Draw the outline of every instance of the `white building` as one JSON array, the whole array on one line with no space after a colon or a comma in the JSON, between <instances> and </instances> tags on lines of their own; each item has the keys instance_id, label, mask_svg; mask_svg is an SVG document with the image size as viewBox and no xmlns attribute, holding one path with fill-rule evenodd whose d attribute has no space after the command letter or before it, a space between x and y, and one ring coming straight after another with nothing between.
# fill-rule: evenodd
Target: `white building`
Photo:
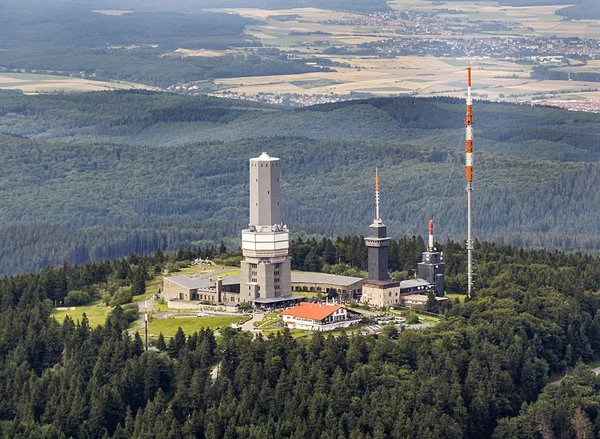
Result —
<instances>
[{"instance_id":1,"label":"white building","mask_svg":"<svg viewBox=\"0 0 600 439\"><path fill-rule=\"evenodd\" d=\"M304 302L292 308L285 310L280 314L285 325L291 329L297 329L321 331L326 331L349 327L359 322L362 315L353 311L348 310L342 306L326 305L315 303L308 303Z\"/></svg>"}]
</instances>

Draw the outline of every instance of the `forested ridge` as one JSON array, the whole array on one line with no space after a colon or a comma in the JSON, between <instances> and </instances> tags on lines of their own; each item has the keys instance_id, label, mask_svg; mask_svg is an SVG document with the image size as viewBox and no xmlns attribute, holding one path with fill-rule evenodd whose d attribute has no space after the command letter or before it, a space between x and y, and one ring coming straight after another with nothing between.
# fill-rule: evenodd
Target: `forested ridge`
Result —
<instances>
[{"instance_id":1,"label":"forested ridge","mask_svg":"<svg viewBox=\"0 0 600 439\"><path fill-rule=\"evenodd\" d=\"M598 437L598 413L591 397L581 398L598 386L596 379L580 368L557 387L547 386L549 374L563 372L566 367L597 358L600 347L599 257L480 243L474 252L480 276L475 298L464 303L453 301L446 320L429 329L399 333L388 329L375 336L330 336L317 334L306 340L294 340L287 331L267 338L225 329L218 338L207 329L191 335L180 332L157 352L144 352L141 338L127 336L123 310L117 305L103 326L91 328L86 320L58 322L50 316L52 301L64 298L70 291L79 290L97 294L110 283L160 271L168 262L209 255L203 251L193 250L171 255L130 256L126 259L44 269L41 273L0 279L0 435L9 438L354 438L534 438L554 427L553 434L544 437L574 437L583 430L591 437ZM352 237L333 242L308 240L294 243L316 254L332 246L344 251L352 248ZM450 242L443 247L449 276L456 276L464 267L464 254L451 251L461 246ZM400 240L397 254L408 261L423 240ZM215 382L209 377L212 366L221 363ZM553 405L552 398L561 397L562 404ZM552 404L551 411L540 411L544 405Z\"/></svg>"},{"instance_id":2,"label":"forested ridge","mask_svg":"<svg viewBox=\"0 0 600 439\"><path fill-rule=\"evenodd\" d=\"M205 97L199 98L144 92L104 92L67 95L26 96L0 95L0 137L0 186L5 202L0 207L0 233L3 243L0 265L1 273L16 273L39 270L49 262L55 264L122 257L133 251L176 250L191 245L216 245L222 238L231 251L239 247L239 232L247 222L247 160L265 151L282 159L283 219L297 237L315 234L332 237L365 233L374 213L373 168L381 168L382 188L382 213L391 237L422 235L430 218L435 220L439 238L463 239L466 230L464 186L464 101L449 98L419 99L408 97L362 100L293 110L246 102ZM543 108L476 102L474 222L475 237L520 245L553 247L598 252L597 233L599 168L598 115Z\"/></svg>"}]
</instances>

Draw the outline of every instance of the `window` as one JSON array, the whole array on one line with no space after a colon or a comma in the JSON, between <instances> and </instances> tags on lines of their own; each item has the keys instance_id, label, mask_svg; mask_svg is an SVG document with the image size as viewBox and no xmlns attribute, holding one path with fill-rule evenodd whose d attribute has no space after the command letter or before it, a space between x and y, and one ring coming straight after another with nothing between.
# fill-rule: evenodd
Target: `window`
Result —
<instances>
[{"instance_id":1,"label":"window","mask_svg":"<svg viewBox=\"0 0 600 439\"><path fill-rule=\"evenodd\" d=\"M257 272L256 271L252 271L251 274L253 275L257 275Z\"/></svg>"},{"instance_id":2,"label":"window","mask_svg":"<svg viewBox=\"0 0 600 439\"><path fill-rule=\"evenodd\" d=\"M279 283L279 278L276 278L274 279L275 283Z\"/></svg>"},{"instance_id":3,"label":"window","mask_svg":"<svg viewBox=\"0 0 600 439\"><path fill-rule=\"evenodd\" d=\"M276 276L280 274L280 272L279 271L275 271L274 274Z\"/></svg>"},{"instance_id":4,"label":"window","mask_svg":"<svg viewBox=\"0 0 600 439\"><path fill-rule=\"evenodd\" d=\"M252 278L251 281L252 282L256 283L258 281L254 278Z\"/></svg>"}]
</instances>

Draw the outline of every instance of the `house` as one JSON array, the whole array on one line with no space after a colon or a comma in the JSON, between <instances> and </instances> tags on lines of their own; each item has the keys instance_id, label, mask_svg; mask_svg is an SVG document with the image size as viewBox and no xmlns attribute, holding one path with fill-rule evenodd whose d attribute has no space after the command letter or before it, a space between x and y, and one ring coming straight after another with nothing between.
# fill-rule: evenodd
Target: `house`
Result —
<instances>
[{"instance_id":1,"label":"house","mask_svg":"<svg viewBox=\"0 0 600 439\"><path fill-rule=\"evenodd\" d=\"M285 325L291 329L297 329L321 331L328 331L342 328L346 328L358 323L362 316L361 314L347 309L338 305L330 305L316 304L303 302L292 308L283 311L280 315Z\"/></svg>"}]
</instances>

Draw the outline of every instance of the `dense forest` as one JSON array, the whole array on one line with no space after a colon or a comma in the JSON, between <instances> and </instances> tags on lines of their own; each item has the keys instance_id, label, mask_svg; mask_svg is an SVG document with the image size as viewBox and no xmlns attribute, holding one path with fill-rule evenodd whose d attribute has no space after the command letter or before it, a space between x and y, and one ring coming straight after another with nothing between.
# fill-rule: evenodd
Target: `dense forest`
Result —
<instances>
[{"instance_id":1,"label":"dense forest","mask_svg":"<svg viewBox=\"0 0 600 439\"><path fill-rule=\"evenodd\" d=\"M131 92L104 92L67 95L26 96L0 95L0 137L0 187L5 201L0 207L0 234L3 244L0 272L8 274L39 270L49 262L55 264L122 257L133 251L176 250L191 245L214 245L223 239L231 251L239 247L239 233L247 221L247 160L265 151L282 159L282 217L296 236L318 235L332 237L364 233L373 215L373 169L380 166L382 182L382 213L392 237L423 234L428 220L434 218L439 239L463 239L466 228L464 206L464 103L457 99L417 99L409 97L363 100L292 110L243 101L176 96L165 93ZM526 246L538 246L595 252L600 249L596 238L600 201L596 187L600 181L598 129L600 116L556 109L476 102L476 155L474 219L475 237ZM517 129L526 120L530 129Z\"/></svg>"},{"instance_id":2,"label":"dense forest","mask_svg":"<svg viewBox=\"0 0 600 439\"><path fill-rule=\"evenodd\" d=\"M70 51L79 49L106 48L113 46L134 46L157 45L164 51L174 50L180 47L192 48L212 47L216 44L221 48L233 45L247 45L242 41L251 39L244 32L245 25L259 23L255 20L244 18L239 15L213 12L197 12L193 15L167 11L159 12L134 12L121 15L105 15L72 5L46 6L42 4L34 8L10 8L3 14L0 29L0 47L12 51L24 52L29 50Z\"/></svg>"},{"instance_id":3,"label":"dense forest","mask_svg":"<svg viewBox=\"0 0 600 439\"><path fill-rule=\"evenodd\" d=\"M205 57L183 56L173 53L166 56L161 50L154 48L104 48L84 50L60 50L48 51L44 50L0 52L0 65L8 71L30 71L90 78L97 80L135 82L164 88L177 83L185 83L231 77L252 76L261 76L306 73L320 71L332 71L328 66L309 65L303 60L291 58L275 49L258 49L254 52ZM216 41L205 46L217 49L227 49L229 44ZM244 45L260 44L257 40ZM319 60L321 64L330 60Z\"/></svg>"},{"instance_id":4,"label":"dense forest","mask_svg":"<svg viewBox=\"0 0 600 439\"><path fill-rule=\"evenodd\" d=\"M546 66L537 66L532 68L531 77L534 78L544 80L570 80L577 81L600 82L600 74L595 72L577 72L561 70L552 69Z\"/></svg>"},{"instance_id":5,"label":"dense forest","mask_svg":"<svg viewBox=\"0 0 600 439\"><path fill-rule=\"evenodd\" d=\"M363 13L379 11L386 11L390 9L385 0L171 0L167 4L160 0L84 0L74 3L69 0L57 0L52 3L56 7L70 6L83 10L124 10L148 12L160 12L166 9L177 12L188 13L204 9L229 8L255 8L275 10L280 9L303 8L315 8ZM22 10L26 11L41 6L37 0L5 0L6 8L13 8L17 6L23 6Z\"/></svg>"},{"instance_id":6,"label":"dense forest","mask_svg":"<svg viewBox=\"0 0 600 439\"><path fill-rule=\"evenodd\" d=\"M430 329L401 332L388 328L378 336L325 336L319 333L306 340L296 340L286 331L265 339L225 328L218 337L207 329L189 335L180 331L157 351L144 352L142 339L126 335L127 319L121 306L116 306L103 325L92 329L87 320L58 322L50 316L53 301L64 299L73 290L96 294L114 281L134 282L135 277L158 272L170 261L209 255L206 251L190 250L171 255L130 256L126 259L44 269L41 273L0 279L0 436L9 438L285 438L479 438L598 437L597 378L581 366L560 384L547 386L549 377L581 362L594 360L600 351L600 297L597 292L600 278L600 259L586 255L519 248L482 243L474 251L480 272L475 298L461 303L454 300L445 320ZM465 256L451 251L450 246L444 246L449 275L457 275ZM309 247L314 253L336 244L309 240L294 245ZM399 255L408 259L419 239L403 241ZM336 243L341 250L352 248L352 238L345 238ZM210 370L219 363L218 376L212 380Z\"/></svg>"},{"instance_id":7,"label":"dense forest","mask_svg":"<svg viewBox=\"0 0 600 439\"><path fill-rule=\"evenodd\" d=\"M600 19L600 4L593 0L581 0L579 1L568 2L574 4L561 9L556 12L557 15L562 15L570 18L577 19Z\"/></svg>"},{"instance_id":8,"label":"dense forest","mask_svg":"<svg viewBox=\"0 0 600 439\"><path fill-rule=\"evenodd\" d=\"M133 12L120 15L106 15L91 11L91 5L69 3L31 8L21 5L8 5L0 16L0 50L0 69L7 71L31 71L104 80L129 81L164 87L181 82L190 82L224 77L292 74L322 71L318 66L307 65L305 61L292 59L272 48L251 52L208 57L182 56L173 51L179 48L202 49L258 48L262 46L258 40L244 32L245 27L260 22L239 15L196 10L192 13L165 11Z\"/></svg>"},{"instance_id":9,"label":"dense forest","mask_svg":"<svg viewBox=\"0 0 600 439\"><path fill-rule=\"evenodd\" d=\"M600 4L595 0L496 0L500 5L505 6L521 7L532 6L563 5L570 5L568 6L557 10L555 14L575 19L596 19L600 18ZM468 1L478 1L476 0L465 0Z\"/></svg>"}]
</instances>

